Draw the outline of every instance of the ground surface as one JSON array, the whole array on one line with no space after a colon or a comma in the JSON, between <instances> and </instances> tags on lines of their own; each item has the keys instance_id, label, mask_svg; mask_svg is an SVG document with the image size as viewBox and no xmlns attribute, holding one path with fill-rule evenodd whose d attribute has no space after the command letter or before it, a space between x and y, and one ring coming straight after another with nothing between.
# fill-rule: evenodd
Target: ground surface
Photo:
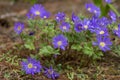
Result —
<instances>
[{"instance_id":1,"label":"ground surface","mask_svg":"<svg viewBox=\"0 0 120 80\"><path fill-rule=\"evenodd\" d=\"M26 21L25 15L29 9L31 5L32 4L25 2L24 4L22 0L19 0L19 1L15 3L11 2L11 0L0 0L0 58L3 58L4 54L8 53L7 52L7 51L14 50L14 46L19 43L20 45L21 43L21 42L20 38L15 36L14 34L13 27L13 23L17 21L27 22ZM77 73L81 75L82 79L74 79L75 80L81 80L84 78L85 78L84 80L120 80L120 57L116 57L115 55L108 53L106 53L102 60L98 61L95 65L91 65L88 67L81 68L81 70ZM48 0L47 2L41 1L43 5L44 5L46 9L50 11L52 14L54 14L59 11L63 11L69 16L70 16L72 12L79 13L83 14L87 16L89 15L86 11L84 7L84 6L86 2L91 2L88 0L54 0L56 1L50 0L50 1ZM4 59L0 62L0 80L28 80L28 78L29 76L20 76L18 71L16 70L20 68L13 65L8 62L4 61L6 60ZM29 79L29 80L49 80L40 74L38 75L36 75L30 78ZM63 72L59 78L58 80L68 80L67 76ZM71 72L75 72L76 70L72 69L74 70L70 70ZM11 56L13 56L8 54L7 57ZM52 15L51 19L52 18L55 16L53 15ZM9 15L8 16L8 17L5 16ZM24 53L26 52L21 52ZM116 7L118 7L117 5ZM11 74L8 74L9 73Z\"/></svg>"}]
</instances>

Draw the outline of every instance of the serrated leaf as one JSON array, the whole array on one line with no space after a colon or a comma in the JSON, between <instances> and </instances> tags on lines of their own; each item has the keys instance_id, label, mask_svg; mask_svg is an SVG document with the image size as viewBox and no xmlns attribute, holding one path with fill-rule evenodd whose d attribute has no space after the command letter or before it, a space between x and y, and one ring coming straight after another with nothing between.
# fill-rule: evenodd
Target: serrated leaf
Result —
<instances>
[{"instance_id":1,"label":"serrated leaf","mask_svg":"<svg viewBox=\"0 0 120 80\"><path fill-rule=\"evenodd\" d=\"M86 43L84 44L83 53L89 56L92 56L94 54L94 50L91 43Z\"/></svg>"},{"instance_id":2,"label":"serrated leaf","mask_svg":"<svg viewBox=\"0 0 120 80\"><path fill-rule=\"evenodd\" d=\"M31 42L26 42L24 45L25 47L31 50L34 50L35 48L34 44Z\"/></svg>"},{"instance_id":3,"label":"serrated leaf","mask_svg":"<svg viewBox=\"0 0 120 80\"><path fill-rule=\"evenodd\" d=\"M80 44L75 44L71 46L71 50L72 49L79 51L83 48L82 47Z\"/></svg>"},{"instance_id":4,"label":"serrated leaf","mask_svg":"<svg viewBox=\"0 0 120 80\"><path fill-rule=\"evenodd\" d=\"M39 52L40 55L48 55L55 54L59 54L58 50L55 50L53 47L49 46L45 46L41 48Z\"/></svg>"}]
</instances>

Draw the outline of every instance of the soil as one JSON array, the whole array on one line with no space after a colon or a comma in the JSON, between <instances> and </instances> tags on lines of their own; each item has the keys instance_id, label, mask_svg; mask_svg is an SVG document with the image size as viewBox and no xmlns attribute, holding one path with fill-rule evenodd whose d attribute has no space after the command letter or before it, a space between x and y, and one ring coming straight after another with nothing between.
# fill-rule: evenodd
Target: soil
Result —
<instances>
[{"instance_id":1,"label":"soil","mask_svg":"<svg viewBox=\"0 0 120 80\"><path fill-rule=\"evenodd\" d=\"M15 33L13 29L13 26L14 22L20 21L22 22L26 22L26 16L25 16L29 9L29 8L33 5L29 3L24 1L25 0L16 0L16 2L14 2L11 0L0 0L0 58L3 52L4 53L15 48L13 47L17 44L21 44L21 41L19 36L14 35ZM98 61L97 62L96 67L95 65L91 65L88 67L81 68L81 72L82 71L84 72L81 74L88 75L89 78L85 79L86 80L120 80L120 57L118 57L110 53L105 53L105 55L102 60ZM74 12L77 14L80 13L84 15L85 16L90 16L90 15L85 9L84 5L87 3L91 2L91 0L42 0L38 2L41 3L46 9L52 13L51 19L52 18L54 18L54 13L55 15L58 11L62 11L66 13L66 15L70 17L73 11ZM32 77L28 79L29 75L27 76L19 76L21 75L14 73L16 72L12 70L14 69L17 70L17 67L15 67L8 63L4 61L5 62L1 61L3 62L0 62L0 80L50 80L40 74L33 76ZM58 79L59 80L68 80L67 75L63 73ZM5 78L4 74L11 72L11 78L7 79ZM73 80L79 80L77 78ZM118 6L115 7L119 8ZM117 4L119 3L114 3Z\"/></svg>"}]
</instances>

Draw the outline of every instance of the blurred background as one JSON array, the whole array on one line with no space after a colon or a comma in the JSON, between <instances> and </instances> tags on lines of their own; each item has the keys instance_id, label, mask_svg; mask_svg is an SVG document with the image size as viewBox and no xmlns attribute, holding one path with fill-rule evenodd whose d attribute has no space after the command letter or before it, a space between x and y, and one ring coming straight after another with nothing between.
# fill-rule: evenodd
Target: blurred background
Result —
<instances>
[{"instance_id":1,"label":"blurred background","mask_svg":"<svg viewBox=\"0 0 120 80\"><path fill-rule=\"evenodd\" d=\"M85 3L89 3L93 1L91 0L0 0L0 19L6 19L12 21L18 21L25 17L26 14L30 8L34 3L38 3L43 5L47 10L51 12L53 18L54 14L55 14L59 11L63 11L64 12L69 16L71 16L72 12L75 12L77 14L79 13L83 15L87 15L91 14L87 12L85 8ZM119 7L120 1L120 0L113 0L113 3L118 10L120 11L120 5Z\"/></svg>"}]
</instances>

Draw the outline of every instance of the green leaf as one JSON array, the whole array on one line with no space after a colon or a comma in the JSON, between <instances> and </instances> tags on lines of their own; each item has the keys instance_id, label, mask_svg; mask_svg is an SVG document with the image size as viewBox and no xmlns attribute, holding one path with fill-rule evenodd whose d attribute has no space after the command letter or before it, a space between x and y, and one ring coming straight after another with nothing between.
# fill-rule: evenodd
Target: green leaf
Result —
<instances>
[{"instance_id":1,"label":"green leaf","mask_svg":"<svg viewBox=\"0 0 120 80\"><path fill-rule=\"evenodd\" d=\"M93 60L100 59L102 59L100 58L104 55L103 54L100 50L98 53L97 51L94 55L93 53L92 59L93 57Z\"/></svg>"},{"instance_id":2,"label":"green leaf","mask_svg":"<svg viewBox=\"0 0 120 80\"><path fill-rule=\"evenodd\" d=\"M91 57L94 53L94 50L91 43L85 43L84 46L83 50L84 54L85 54Z\"/></svg>"},{"instance_id":3,"label":"green leaf","mask_svg":"<svg viewBox=\"0 0 120 80\"><path fill-rule=\"evenodd\" d=\"M56 50L52 47L48 45L49 46L45 46L40 49L39 54L42 55L47 55L45 56L49 55L54 54L59 54L58 50Z\"/></svg>"},{"instance_id":4,"label":"green leaf","mask_svg":"<svg viewBox=\"0 0 120 80\"><path fill-rule=\"evenodd\" d=\"M120 56L120 45L116 45L118 46L114 45L112 48L113 52L119 56Z\"/></svg>"},{"instance_id":5,"label":"green leaf","mask_svg":"<svg viewBox=\"0 0 120 80\"><path fill-rule=\"evenodd\" d=\"M80 44L74 44L71 46L71 50L72 49L79 51L83 48L82 47Z\"/></svg>"},{"instance_id":6,"label":"green leaf","mask_svg":"<svg viewBox=\"0 0 120 80\"><path fill-rule=\"evenodd\" d=\"M35 50L35 48L34 43L33 43L30 41L29 41L25 43L24 46L29 49L31 50Z\"/></svg>"},{"instance_id":7,"label":"green leaf","mask_svg":"<svg viewBox=\"0 0 120 80\"><path fill-rule=\"evenodd\" d=\"M102 3L102 0L93 0L94 4L99 7Z\"/></svg>"}]
</instances>

